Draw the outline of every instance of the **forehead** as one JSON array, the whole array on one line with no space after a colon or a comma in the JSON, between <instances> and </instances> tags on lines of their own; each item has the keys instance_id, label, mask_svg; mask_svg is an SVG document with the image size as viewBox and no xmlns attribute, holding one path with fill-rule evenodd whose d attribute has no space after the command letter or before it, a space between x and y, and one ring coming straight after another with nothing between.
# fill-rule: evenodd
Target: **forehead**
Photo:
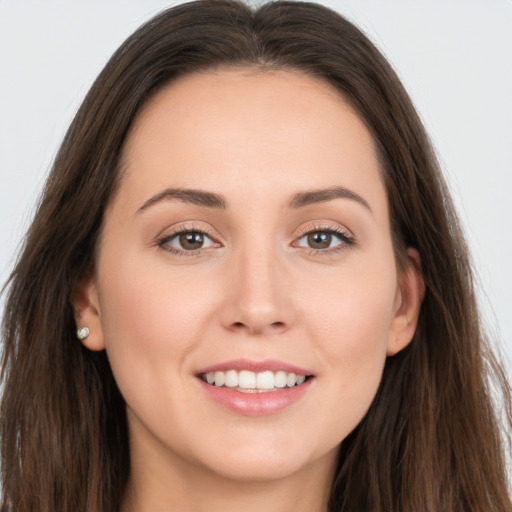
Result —
<instances>
[{"instance_id":1,"label":"forehead","mask_svg":"<svg viewBox=\"0 0 512 512\"><path fill-rule=\"evenodd\" d=\"M357 114L334 87L321 80L293 71L261 71L250 69L213 71L181 77L167 85L148 101L137 116L127 137L123 154L124 181L141 195L150 195L168 186L199 188L236 194L238 184L250 185L255 195L260 190L268 197L270 182L273 190L292 194L295 189L342 185L363 190L369 182L373 182L369 195L383 194L380 172L371 135Z\"/></svg>"}]
</instances>

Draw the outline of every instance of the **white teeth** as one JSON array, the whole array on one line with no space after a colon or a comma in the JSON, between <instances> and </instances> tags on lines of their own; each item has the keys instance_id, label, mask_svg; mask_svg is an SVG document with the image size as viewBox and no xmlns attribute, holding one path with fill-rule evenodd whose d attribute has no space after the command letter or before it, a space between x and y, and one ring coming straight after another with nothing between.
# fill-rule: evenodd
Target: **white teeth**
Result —
<instances>
[{"instance_id":1,"label":"white teeth","mask_svg":"<svg viewBox=\"0 0 512 512\"><path fill-rule=\"evenodd\" d=\"M277 390L278 388L291 387L303 384L306 379L306 375L297 375L293 372L277 371L278 372L267 371L256 373L251 371L245 370L238 372L234 370L210 372L203 375L203 379L209 384L218 387L224 386L236 389L243 392L257 392L257 390L269 391L270 390Z\"/></svg>"},{"instance_id":2,"label":"white teeth","mask_svg":"<svg viewBox=\"0 0 512 512\"><path fill-rule=\"evenodd\" d=\"M274 381L275 387L280 388L284 388L286 385L287 381L287 377L286 372L282 371L277 371L274 377Z\"/></svg>"},{"instance_id":3,"label":"white teeth","mask_svg":"<svg viewBox=\"0 0 512 512\"><path fill-rule=\"evenodd\" d=\"M274 374L270 371L264 371L266 372L259 373L257 374L256 381L256 387L259 389L273 389L274 387Z\"/></svg>"},{"instance_id":4,"label":"white teeth","mask_svg":"<svg viewBox=\"0 0 512 512\"><path fill-rule=\"evenodd\" d=\"M225 373L225 386L230 387L237 387L239 382L238 372L234 370L230 370Z\"/></svg>"},{"instance_id":5,"label":"white teeth","mask_svg":"<svg viewBox=\"0 0 512 512\"><path fill-rule=\"evenodd\" d=\"M253 371L242 370L239 374L239 387L247 389L251 389L256 388L256 375Z\"/></svg>"},{"instance_id":6,"label":"white teeth","mask_svg":"<svg viewBox=\"0 0 512 512\"><path fill-rule=\"evenodd\" d=\"M220 371L216 371L215 374L215 386L219 387L224 385L225 381L225 372Z\"/></svg>"}]
</instances>

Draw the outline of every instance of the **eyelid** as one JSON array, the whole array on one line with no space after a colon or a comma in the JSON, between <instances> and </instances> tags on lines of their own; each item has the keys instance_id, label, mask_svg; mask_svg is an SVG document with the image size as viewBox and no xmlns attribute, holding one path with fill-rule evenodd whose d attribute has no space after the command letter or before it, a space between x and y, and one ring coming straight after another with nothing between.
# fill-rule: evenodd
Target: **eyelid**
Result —
<instances>
[{"instance_id":1,"label":"eyelid","mask_svg":"<svg viewBox=\"0 0 512 512\"><path fill-rule=\"evenodd\" d=\"M219 241L219 236L207 225L193 221L184 221L186 222L176 224L168 228L158 235L155 241L155 245L161 249L172 254L187 256L196 256L200 254L205 250L209 250L212 246L204 247L194 250L189 250L181 249L165 244L169 241L181 234L189 232L193 232L200 233L208 237L213 243L213 247L222 247L223 244Z\"/></svg>"},{"instance_id":2,"label":"eyelid","mask_svg":"<svg viewBox=\"0 0 512 512\"><path fill-rule=\"evenodd\" d=\"M330 232L342 235L347 238L355 242L355 238L353 234L346 228L342 226L337 223L332 223L325 221L321 221L310 224L304 224L300 226L297 230L297 234L296 238L299 238L307 234L318 231Z\"/></svg>"},{"instance_id":3,"label":"eyelid","mask_svg":"<svg viewBox=\"0 0 512 512\"><path fill-rule=\"evenodd\" d=\"M298 247L312 255L324 255L333 254L350 248L356 245L356 240L354 235L346 228L341 226L337 223L332 223L325 221L321 221L310 224L304 224L299 227L297 231L298 231L291 245L296 248ZM322 249L318 249L305 246L297 245L297 242L305 236L317 232L327 232L339 237L342 242L334 247Z\"/></svg>"}]
</instances>

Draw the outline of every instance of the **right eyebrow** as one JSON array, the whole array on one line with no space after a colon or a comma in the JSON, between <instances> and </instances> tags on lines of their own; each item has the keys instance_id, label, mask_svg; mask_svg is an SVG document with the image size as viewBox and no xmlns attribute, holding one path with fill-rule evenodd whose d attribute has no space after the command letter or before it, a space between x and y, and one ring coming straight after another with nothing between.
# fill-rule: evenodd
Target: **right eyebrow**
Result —
<instances>
[{"instance_id":1,"label":"right eyebrow","mask_svg":"<svg viewBox=\"0 0 512 512\"><path fill-rule=\"evenodd\" d=\"M342 186L337 186L329 188L309 190L295 194L290 200L289 207L294 208L301 208L312 204L325 202L340 198L352 200L363 206L372 214L372 211L370 205L364 198L352 191Z\"/></svg>"},{"instance_id":2,"label":"right eyebrow","mask_svg":"<svg viewBox=\"0 0 512 512\"><path fill-rule=\"evenodd\" d=\"M136 213L140 213L150 207L163 201L176 200L187 203L210 208L221 209L227 209L227 202L223 196L219 194L200 190L179 188L168 188L163 191L151 197L138 209Z\"/></svg>"}]
</instances>

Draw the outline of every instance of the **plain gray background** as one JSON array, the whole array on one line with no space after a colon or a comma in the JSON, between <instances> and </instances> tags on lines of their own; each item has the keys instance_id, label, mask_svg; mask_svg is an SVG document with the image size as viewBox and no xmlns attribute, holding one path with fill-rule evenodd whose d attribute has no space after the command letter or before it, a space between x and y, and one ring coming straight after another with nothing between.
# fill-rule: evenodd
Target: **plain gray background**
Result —
<instances>
[{"instance_id":1,"label":"plain gray background","mask_svg":"<svg viewBox=\"0 0 512 512\"><path fill-rule=\"evenodd\" d=\"M491 335L502 339L508 358L512 352L512 7L512 0L408 0L332 0L320 2L336 9L357 23L376 43L392 63L408 89L433 139L465 227L479 278L479 298ZM14 261L14 254L32 215L33 208L58 146L73 115L92 82L112 53L140 24L164 8L181 2L150 0L0 0L0 283L5 281Z\"/></svg>"}]
</instances>

